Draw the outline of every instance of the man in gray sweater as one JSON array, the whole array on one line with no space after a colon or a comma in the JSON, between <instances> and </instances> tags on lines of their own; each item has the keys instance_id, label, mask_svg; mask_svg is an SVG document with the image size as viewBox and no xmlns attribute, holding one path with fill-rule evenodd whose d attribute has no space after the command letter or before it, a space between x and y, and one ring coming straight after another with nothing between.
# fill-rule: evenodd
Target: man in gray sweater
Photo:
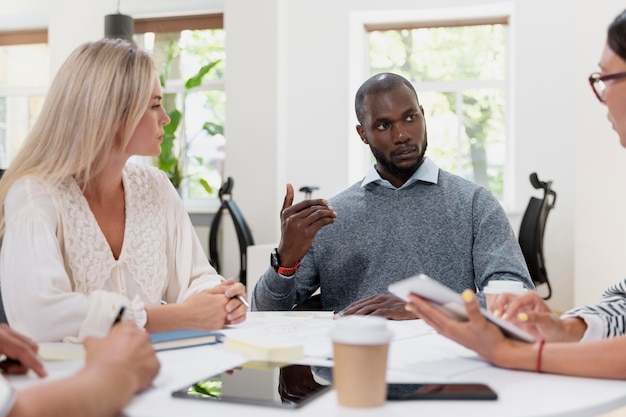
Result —
<instances>
[{"instance_id":1,"label":"man in gray sweater","mask_svg":"<svg viewBox=\"0 0 626 417\"><path fill-rule=\"evenodd\" d=\"M518 243L500 203L487 189L438 168L432 160L426 158L427 134L423 109L410 82L397 74L383 73L369 78L358 90L354 104L359 123L356 129L363 143L369 146L377 162L365 178L329 200L313 199L293 204L294 189L289 183L281 215L281 242L271 255L271 265L256 284L252 297L252 310L288 310L307 299L319 288L321 293L321 309L347 314L374 314L393 319L412 319L415 315L405 309L405 302L388 292L387 287L391 283L423 272L459 293L468 287L480 292L490 280L506 279L522 281L527 288L534 289Z\"/></svg>"}]
</instances>

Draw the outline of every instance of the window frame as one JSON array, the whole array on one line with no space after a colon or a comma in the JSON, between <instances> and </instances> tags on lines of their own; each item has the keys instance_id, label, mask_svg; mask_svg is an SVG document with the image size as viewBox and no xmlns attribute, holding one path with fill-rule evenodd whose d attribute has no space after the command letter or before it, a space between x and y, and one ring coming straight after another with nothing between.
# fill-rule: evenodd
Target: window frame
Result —
<instances>
[{"instance_id":1,"label":"window frame","mask_svg":"<svg viewBox=\"0 0 626 417\"><path fill-rule=\"evenodd\" d=\"M139 18L134 20L134 34L144 34L150 32L179 32L185 30L201 30L224 29L224 18L223 13L211 13L205 14L148 18ZM189 213L212 213L217 211L220 205L219 197L211 197L204 199L193 199L188 197L186 193L182 193L181 197ZM203 80L201 86L194 88L194 91L225 91L225 82L224 78L216 80ZM181 79L167 82L163 90L163 94L183 94L187 92Z\"/></svg>"},{"instance_id":2,"label":"window frame","mask_svg":"<svg viewBox=\"0 0 626 417\"><path fill-rule=\"evenodd\" d=\"M504 93L505 99L504 129L506 134L503 191L502 204L506 212L513 212L515 208L515 174L514 154L515 150L514 109L514 76L512 60L515 42L514 36L515 30L514 8L511 2L485 5L465 6L446 8L428 8L405 10L368 10L351 12L349 25L350 57L349 72L350 92L356 91L363 80L369 76L369 31L386 29L439 27L445 24L451 27L482 24L507 23L506 49L506 72ZM348 162L350 181L358 181L371 166L369 148L360 146L360 142L352 140L349 144L349 158ZM354 132L354 122L359 122L355 119L347 128L350 135ZM347 98L352 112L354 100L353 93ZM417 91L425 86L421 83L414 83Z\"/></svg>"},{"instance_id":3,"label":"window frame","mask_svg":"<svg viewBox=\"0 0 626 417\"><path fill-rule=\"evenodd\" d=\"M452 172L461 175L458 170L466 163L465 158L463 136L465 120L463 96L470 91L501 91L505 98L504 117L503 121L505 133L503 140L504 148L504 161L502 165L503 176L506 169L506 155L508 151L508 130L506 116L508 112L506 105L508 95L507 82L509 74L508 64L505 58L504 79L489 79L485 80L479 79L455 79L448 81L429 81L413 82L414 87L418 93L427 93L432 92L440 94L450 94L456 102L454 113L458 121L454 129L457 133L454 138L456 145L456 154L449 160L454 166ZM391 24L370 24L365 26L368 35L376 32L395 31L393 32L437 29L450 29L460 27L494 26L499 25L504 28L504 41L505 53L508 53L507 45L508 33L508 16L486 18L442 20L423 22L414 21L408 22L395 22ZM498 199L505 200L506 189L503 178L502 189L502 194ZM372 55L368 54L368 72L372 72L369 66Z\"/></svg>"},{"instance_id":4,"label":"window frame","mask_svg":"<svg viewBox=\"0 0 626 417\"><path fill-rule=\"evenodd\" d=\"M0 47L15 46L23 46L37 44L44 44L48 45L48 32L47 28L39 28L36 29L4 31L0 31ZM22 97L25 99L24 112L26 119L31 121L32 117L30 105L31 101L34 97L46 97L49 86L40 86L36 87L28 86L20 86L12 87L0 86L0 98ZM4 143L0 145L4 148L3 153L10 147L10 144ZM0 128L6 129L7 127L5 122L0 122ZM25 130L30 132L30 124ZM4 165L4 161L0 161L0 164ZM7 166L0 166L3 170Z\"/></svg>"}]
</instances>

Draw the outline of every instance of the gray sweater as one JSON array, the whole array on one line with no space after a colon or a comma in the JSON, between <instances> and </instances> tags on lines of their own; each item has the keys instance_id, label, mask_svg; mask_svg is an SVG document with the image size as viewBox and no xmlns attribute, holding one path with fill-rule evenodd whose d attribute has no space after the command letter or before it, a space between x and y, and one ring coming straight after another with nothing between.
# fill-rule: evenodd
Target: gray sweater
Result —
<instances>
[{"instance_id":1,"label":"gray sweater","mask_svg":"<svg viewBox=\"0 0 626 417\"><path fill-rule=\"evenodd\" d=\"M440 169L437 184L418 181L400 190L395 190L373 183L362 187L360 181L328 201L338 213L335 222L322 228L316 235L313 246L302 260L302 264L292 277L285 277L278 274L270 267L259 280L252 295L252 310L287 310L305 300L320 287L323 310L339 311L355 301L375 294L388 293L387 287L391 283L419 273L425 273L459 293L467 288L481 291L490 279L512 279L522 281L527 288L534 288L518 243L500 203L486 188Z\"/></svg>"}]
</instances>

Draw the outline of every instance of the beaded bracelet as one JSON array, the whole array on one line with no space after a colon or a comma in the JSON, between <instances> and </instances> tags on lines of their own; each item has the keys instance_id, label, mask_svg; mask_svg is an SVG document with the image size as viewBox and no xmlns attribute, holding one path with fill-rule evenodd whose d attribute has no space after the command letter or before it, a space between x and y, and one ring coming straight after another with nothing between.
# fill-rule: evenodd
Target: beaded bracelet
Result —
<instances>
[{"instance_id":1,"label":"beaded bracelet","mask_svg":"<svg viewBox=\"0 0 626 417\"><path fill-rule=\"evenodd\" d=\"M541 367L542 357L542 353L545 342L545 340L541 339L539 342L537 359L536 364L536 369L535 369L537 373L541 373Z\"/></svg>"}]
</instances>

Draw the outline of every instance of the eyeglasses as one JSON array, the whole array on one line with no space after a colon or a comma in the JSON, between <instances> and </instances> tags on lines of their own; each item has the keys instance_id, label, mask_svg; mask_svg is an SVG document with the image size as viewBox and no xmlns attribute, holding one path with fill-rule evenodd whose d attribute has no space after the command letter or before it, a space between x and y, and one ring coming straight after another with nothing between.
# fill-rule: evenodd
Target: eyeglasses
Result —
<instances>
[{"instance_id":1,"label":"eyeglasses","mask_svg":"<svg viewBox=\"0 0 626 417\"><path fill-rule=\"evenodd\" d=\"M622 72L613 74L601 75L601 73L595 72L590 75L588 79L593 91L600 102L604 104L604 96L606 89L606 81L619 79L626 78L626 72Z\"/></svg>"}]
</instances>

